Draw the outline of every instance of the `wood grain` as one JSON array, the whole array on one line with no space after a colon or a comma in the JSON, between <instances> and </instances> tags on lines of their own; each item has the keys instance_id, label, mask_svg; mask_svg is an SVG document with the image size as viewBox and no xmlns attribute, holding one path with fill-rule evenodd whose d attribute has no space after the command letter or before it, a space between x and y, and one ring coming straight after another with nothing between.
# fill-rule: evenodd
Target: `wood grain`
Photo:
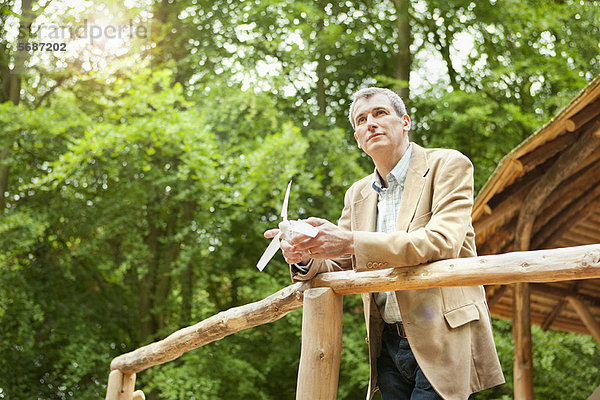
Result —
<instances>
[{"instance_id":1,"label":"wood grain","mask_svg":"<svg viewBox=\"0 0 600 400\"><path fill-rule=\"evenodd\" d=\"M304 294L304 304L302 326L302 345L297 384L296 399L301 400L335 400L337 396L337 391L342 343L342 324L343 312L341 295L336 295L331 288L315 288L307 290Z\"/></svg>"},{"instance_id":2,"label":"wood grain","mask_svg":"<svg viewBox=\"0 0 600 400\"><path fill-rule=\"evenodd\" d=\"M314 287L332 287L337 294L352 294L426 288L448 286L470 286L494 284L507 284L521 282L550 282L567 280L600 278L600 244L573 247L483 256L469 258L444 260L412 267L394 268L362 272L348 271L321 273L312 280Z\"/></svg>"}]
</instances>

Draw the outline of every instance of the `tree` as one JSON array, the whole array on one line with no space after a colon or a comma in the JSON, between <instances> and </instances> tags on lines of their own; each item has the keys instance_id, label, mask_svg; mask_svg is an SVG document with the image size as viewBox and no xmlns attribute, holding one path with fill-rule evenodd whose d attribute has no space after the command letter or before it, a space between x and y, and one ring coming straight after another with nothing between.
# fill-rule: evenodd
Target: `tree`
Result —
<instances>
[{"instance_id":1,"label":"tree","mask_svg":"<svg viewBox=\"0 0 600 400\"><path fill-rule=\"evenodd\" d=\"M413 122L413 139L422 144L457 148L474 160L477 187L481 187L501 157L553 115L599 71L597 44L587 39L598 31L598 2L541 2L339 1L155 1L148 15L142 3L126 6L104 1L107 13L133 15L140 24L152 20L153 36L134 53L93 55L89 49L60 60L68 67L56 67L57 57L45 64L34 57L22 59L27 79L20 79L20 100L6 102L13 76L5 68L16 63L16 38L8 34L10 24L29 13L28 3L18 10L12 1L0 1L0 41L3 96L0 106L0 149L4 149L0 169L10 172L10 186L2 179L4 199L0 223L0 331L0 398L89 398L103 396L109 359L227 308L257 300L290 283L284 260L276 257L262 274L252 268L267 244L261 233L277 221L286 183L294 178L289 217L317 216L337 220L344 192L352 182L373 170L370 160L356 148L346 116L351 93L367 84L409 89L405 94ZM139 384L151 398L273 398L293 396L299 350L300 312L274 324L242 332L138 375ZM536 348L536 370L546 372L535 377L545 397L552 398L556 380L576 393L590 393L591 377L583 381L556 372L556 364L576 360L589 366L597 365L598 351L590 342L573 335L540 333L541 340L561 345ZM362 398L368 377L360 299L345 298L343 362L339 398ZM87 15L69 8L61 16L45 3L30 2L32 14L77 25ZM510 324L496 320L497 342L504 365L510 366ZM477 396L498 399L511 393L509 384Z\"/></svg>"}]
</instances>

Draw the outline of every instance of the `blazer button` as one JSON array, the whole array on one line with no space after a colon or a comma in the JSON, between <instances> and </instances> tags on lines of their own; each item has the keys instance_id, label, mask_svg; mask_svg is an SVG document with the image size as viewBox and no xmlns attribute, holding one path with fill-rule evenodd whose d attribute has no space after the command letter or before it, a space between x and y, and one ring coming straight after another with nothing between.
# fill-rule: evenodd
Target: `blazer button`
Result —
<instances>
[{"instance_id":1,"label":"blazer button","mask_svg":"<svg viewBox=\"0 0 600 400\"><path fill-rule=\"evenodd\" d=\"M385 265L384 264L380 262L378 265L379 268L381 268Z\"/></svg>"},{"instance_id":2,"label":"blazer button","mask_svg":"<svg viewBox=\"0 0 600 400\"><path fill-rule=\"evenodd\" d=\"M372 268L372 262L367 262L366 266L368 267L366 268Z\"/></svg>"}]
</instances>

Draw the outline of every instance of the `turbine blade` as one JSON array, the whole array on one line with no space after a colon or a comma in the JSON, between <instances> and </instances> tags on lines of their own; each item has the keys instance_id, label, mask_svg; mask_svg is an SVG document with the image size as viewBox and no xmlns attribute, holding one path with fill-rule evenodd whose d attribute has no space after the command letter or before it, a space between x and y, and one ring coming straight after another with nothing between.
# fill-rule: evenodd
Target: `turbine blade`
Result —
<instances>
[{"instance_id":1,"label":"turbine blade","mask_svg":"<svg viewBox=\"0 0 600 400\"><path fill-rule=\"evenodd\" d=\"M262 271L280 247L280 242L279 240L282 234L280 231L272 240L258 262L256 266L260 272Z\"/></svg>"},{"instance_id":2,"label":"turbine blade","mask_svg":"<svg viewBox=\"0 0 600 400\"><path fill-rule=\"evenodd\" d=\"M287 220L287 219L288 213L287 215L288 203L289 197L292 180L290 180L287 187L281 212L281 217L283 220Z\"/></svg>"},{"instance_id":3,"label":"turbine blade","mask_svg":"<svg viewBox=\"0 0 600 400\"><path fill-rule=\"evenodd\" d=\"M290 221L290 230L308 236L312 237L316 237L319 231L318 228L315 227L303 221Z\"/></svg>"}]
</instances>

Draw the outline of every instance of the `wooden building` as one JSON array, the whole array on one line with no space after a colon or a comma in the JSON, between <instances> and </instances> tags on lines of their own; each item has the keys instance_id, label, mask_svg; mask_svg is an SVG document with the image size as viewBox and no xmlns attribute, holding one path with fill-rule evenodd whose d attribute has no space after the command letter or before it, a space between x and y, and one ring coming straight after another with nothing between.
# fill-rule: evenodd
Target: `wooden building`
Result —
<instances>
[{"instance_id":1,"label":"wooden building","mask_svg":"<svg viewBox=\"0 0 600 400\"><path fill-rule=\"evenodd\" d=\"M475 200L473 220L479 254L499 254L514 251L567 247L600 242L600 76L598 76L548 123L504 157ZM536 324L545 329L554 329L592 335L600 344L600 279L589 279L537 284L520 283L512 285L495 285L486 287L491 314L495 317L513 320L513 334L515 341L515 398L524 399L533 398L530 324Z\"/></svg>"}]
</instances>

